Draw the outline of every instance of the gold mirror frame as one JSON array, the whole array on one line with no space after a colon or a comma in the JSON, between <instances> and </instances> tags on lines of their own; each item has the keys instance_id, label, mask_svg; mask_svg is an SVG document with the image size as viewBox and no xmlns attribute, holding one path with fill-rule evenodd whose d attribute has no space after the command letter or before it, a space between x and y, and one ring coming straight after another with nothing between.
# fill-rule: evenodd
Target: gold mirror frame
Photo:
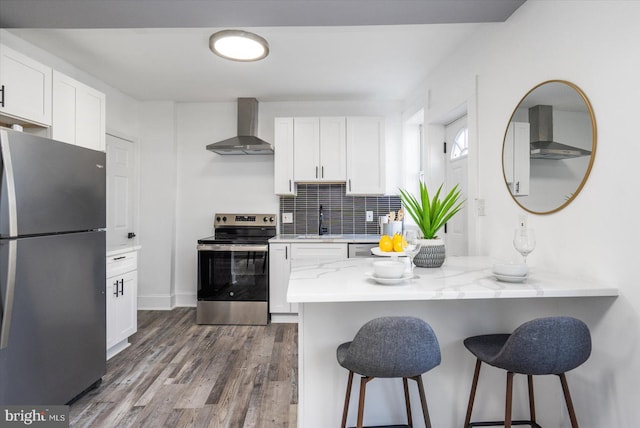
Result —
<instances>
[{"instance_id":1,"label":"gold mirror frame","mask_svg":"<svg viewBox=\"0 0 640 428\"><path fill-rule=\"evenodd\" d=\"M569 205L578 195L584 186L590 174L595 158L597 143L597 130L595 116L592 106L584 92L576 85L568 81L562 80L547 80L535 86L523 96L510 117L503 137L502 154L502 166L503 178L509 194L517 205L529 213L541 215L551 214L559 211ZM552 209L545 211L537 211L534 207L526 206L513 194L508 181L505 169L505 149L510 125L525 100L535 91L543 86L552 83L557 83L566 85L571 88L577 93L584 103L590 118L592 139L590 159L583 177L576 189L562 204Z\"/></svg>"}]
</instances>

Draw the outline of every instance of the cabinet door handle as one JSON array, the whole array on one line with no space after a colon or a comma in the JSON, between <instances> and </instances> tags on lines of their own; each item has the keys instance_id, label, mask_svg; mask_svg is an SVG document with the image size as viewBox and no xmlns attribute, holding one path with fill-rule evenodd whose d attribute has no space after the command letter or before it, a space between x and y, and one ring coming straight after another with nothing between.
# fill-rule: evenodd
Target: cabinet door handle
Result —
<instances>
[{"instance_id":1,"label":"cabinet door handle","mask_svg":"<svg viewBox=\"0 0 640 428\"><path fill-rule=\"evenodd\" d=\"M351 179L348 180L348 186L350 192L351 190Z\"/></svg>"},{"instance_id":2,"label":"cabinet door handle","mask_svg":"<svg viewBox=\"0 0 640 428\"><path fill-rule=\"evenodd\" d=\"M318 168L316 165L315 170L315 177L318 178Z\"/></svg>"},{"instance_id":3,"label":"cabinet door handle","mask_svg":"<svg viewBox=\"0 0 640 428\"><path fill-rule=\"evenodd\" d=\"M115 289L115 292L113 293L117 298L119 295L119 291L118 287L119 281L115 281L113 285L114 285Z\"/></svg>"},{"instance_id":4,"label":"cabinet door handle","mask_svg":"<svg viewBox=\"0 0 640 428\"><path fill-rule=\"evenodd\" d=\"M324 168L322 165L321 170L321 178L324 178Z\"/></svg>"},{"instance_id":5,"label":"cabinet door handle","mask_svg":"<svg viewBox=\"0 0 640 428\"><path fill-rule=\"evenodd\" d=\"M5 85L1 85L0 91L2 94L0 100L0 105L1 107L5 107Z\"/></svg>"},{"instance_id":6,"label":"cabinet door handle","mask_svg":"<svg viewBox=\"0 0 640 428\"><path fill-rule=\"evenodd\" d=\"M517 182L516 183L516 193L519 193L520 191L519 189L520 185L519 181Z\"/></svg>"},{"instance_id":7,"label":"cabinet door handle","mask_svg":"<svg viewBox=\"0 0 640 428\"><path fill-rule=\"evenodd\" d=\"M289 259L288 258L288 248L289 247L285 246L285 260Z\"/></svg>"},{"instance_id":8,"label":"cabinet door handle","mask_svg":"<svg viewBox=\"0 0 640 428\"><path fill-rule=\"evenodd\" d=\"M120 288L120 293L123 297L124 293L124 279L121 279L120 282L121 290Z\"/></svg>"},{"instance_id":9,"label":"cabinet door handle","mask_svg":"<svg viewBox=\"0 0 640 428\"><path fill-rule=\"evenodd\" d=\"M293 180L289 179L289 192L291 192L292 188L292 181Z\"/></svg>"}]
</instances>

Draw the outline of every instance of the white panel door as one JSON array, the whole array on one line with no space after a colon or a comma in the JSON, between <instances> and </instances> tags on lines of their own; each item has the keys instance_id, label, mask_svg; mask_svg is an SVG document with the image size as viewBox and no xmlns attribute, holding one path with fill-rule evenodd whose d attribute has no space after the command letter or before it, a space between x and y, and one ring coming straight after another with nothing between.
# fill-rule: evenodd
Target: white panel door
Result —
<instances>
[{"instance_id":1,"label":"white panel door","mask_svg":"<svg viewBox=\"0 0 640 428\"><path fill-rule=\"evenodd\" d=\"M136 188L135 163L135 144L130 141L107 134L107 247L109 251L133 246L136 241L128 233L136 234L134 224L137 207L135 195Z\"/></svg>"},{"instance_id":2,"label":"white panel door","mask_svg":"<svg viewBox=\"0 0 640 428\"><path fill-rule=\"evenodd\" d=\"M446 251L448 256L461 256L468 255L468 210L469 202L467 199L468 191L468 145L467 118L465 116L446 126L445 130L447 147L447 174L446 183L442 190L441 197L458 183L461 193L461 200L467 200L460 211L446 224L447 233L445 235L442 230L437 234L445 239ZM433 188L433 193L437 190Z\"/></svg>"}]
</instances>

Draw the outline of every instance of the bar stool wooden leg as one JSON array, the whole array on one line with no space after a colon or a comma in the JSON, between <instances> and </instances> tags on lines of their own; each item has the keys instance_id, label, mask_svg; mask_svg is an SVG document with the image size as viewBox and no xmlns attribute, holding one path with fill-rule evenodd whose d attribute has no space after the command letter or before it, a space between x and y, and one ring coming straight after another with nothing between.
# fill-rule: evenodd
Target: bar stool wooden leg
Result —
<instances>
[{"instance_id":1,"label":"bar stool wooden leg","mask_svg":"<svg viewBox=\"0 0 640 428\"><path fill-rule=\"evenodd\" d=\"M513 377L514 373L512 372L508 372L507 375L506 398L505 413L505 422L504 424L505 428L511 428L512 404Z\"/></svg>"},{"instance_id":2,"label":"bar stool wooden leg","mask_svg":"<svg viewBox=\"0 0 640 428\"><path fill-rule=\"evenodd\" d=\"M565 373L563 373L558 375L560 378L565 399L571 423L572 428L579 428L577 420L571 398L568 385L566 378Z\"/></svg>"},{"instance_id":3,"label":"bar stool wooden leg","mask_svg":"<svg viewBox=\"0 0 640 428\"><path fill-rule=\"evenodd\" d=\"M358 407L357 428L363 428L363 424L364 404L365 400L366 384L375 378L365 377L361 377L360 390L359 403Z\"/></svg>"},{"instance_id":4,"label":"bar stool wooden leg","mask_svg":"<svg viewBox=\"0 0 640 428\"><path fill-rule=\"evenodd\" d=\"M477 359L475 367L474 375L472 383L467 411L464 428L468 428L470 424L470 421L474 402L477 386L481 365L482 363L480 359Z\"/></svg>"},{"instance_id":5,"label":"bar stool wooden leg","mask_svg":"<svg viewBox=\"0 0 640 428\"><path fill-rule=\"evenodd\" d=\"M424 388L422 379L421 374L411 379L416 380L418 387L419 393L422 406L423 414L426 428L432 428L426 400Z\"/></svg>"},{"instance_id":6,"label":"bar stool wooden leg","mask_svg":"<svg viewBox=\"0 0 640 428\"><path fill-rule=\"evenodd\" d=\"M348 381L347 386L344 406L342 419L341 428L346 428L346 423L350 398L351 391L352 387L353 375L354 375L353 371L349 371Z\"/></svg>"},{"instance_id":7,"label":"bar stool wooden leg","mask_svg":"<svg viewBox=\"0 0 640 428\"><path fill-rule=\"evenodd\" d=\"M534 395L533 376L531 375L527 375L528 384L529 402L530 416L530 420L534 423L536 423L535 408Z\"/></svg>"},{"instance_id":8,"label":"bar stool wooden leg","mask_svg":"<svg viewBox=\"0 0 640 428\"><path fill-rule=\"evenodd\" d=\"M410 400L408 386L408 382L406 377L402 377L403 383L403 385L405 398L405 402L407 415L407 425L411 428L413 427Z\"/></svg>"}]
</instances>

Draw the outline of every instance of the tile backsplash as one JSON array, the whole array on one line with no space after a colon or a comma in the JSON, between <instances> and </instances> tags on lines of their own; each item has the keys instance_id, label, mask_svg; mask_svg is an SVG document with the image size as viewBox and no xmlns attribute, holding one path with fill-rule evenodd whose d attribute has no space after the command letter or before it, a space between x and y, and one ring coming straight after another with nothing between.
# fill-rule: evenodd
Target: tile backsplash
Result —
<instances>
[{"instance_id":1,"label":"tile backsplash","mask_svg":"<svg viewBox=\"0 0 640 428\"><path fill-rule=\"evenodd\" d=\"M279 202L279 221L281 234L317 234L319 225L319 209L322 204L323 211L323 226L328 234L379 234L378 217L401 208L400 198L396 196L346 196L345 184L297 184L297 196L281 196ZM293 213L293 223L282 223L283 213ZM373 211L373 221L366 222L366 211Z\"/></svg>"}]
</instances>

